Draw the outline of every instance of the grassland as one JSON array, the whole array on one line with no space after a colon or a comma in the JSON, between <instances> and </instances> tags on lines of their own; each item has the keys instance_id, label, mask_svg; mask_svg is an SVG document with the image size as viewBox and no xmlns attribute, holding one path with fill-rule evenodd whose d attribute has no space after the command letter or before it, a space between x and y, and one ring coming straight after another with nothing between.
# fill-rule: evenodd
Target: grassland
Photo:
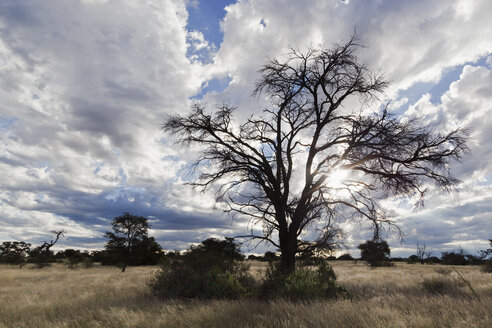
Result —
<instances>
[{"instance_id":1,"label":"grassland","mask_svg":"<svg viewBox=\"0 0 492 328\"><path fill-rule=\"evenodd\" d=\"M313 301L300 303L293 303L285 300L269 301L240 300L234 301L164 301L157 299L150 294L146 284L156 271L157 267L130 267L124 274L114 267L97 267L89 269L72 269L59 265L41 269L20 268L13 266L0 266L0 327L164 327L391 327L492 327L492 274L482 273L478 267L457 267L458 271L468 280L475 291L477 298L466 285L456 286L443 294L434 294L423 289L423 280L443 278L443 267L438 265L398 264L394 267L371 269L362 263L344 262L334 262L333 266L339 278L339 282L352 294L351 299ZM252 271L258 274L264 269L265 263L252 263Z\"/></svg>"}]
</instances>

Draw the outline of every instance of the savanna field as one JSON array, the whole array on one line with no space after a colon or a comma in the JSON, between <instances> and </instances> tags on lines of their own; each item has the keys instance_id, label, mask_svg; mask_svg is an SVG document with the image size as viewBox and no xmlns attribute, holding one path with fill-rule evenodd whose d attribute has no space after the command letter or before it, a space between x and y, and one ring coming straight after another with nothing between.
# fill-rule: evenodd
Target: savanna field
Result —
<instances>
[{"instance_id":1,"label":"savanna field","mask_svg":"<svg viewBox=\"0 0 492 328\"><path fill-rule=\"evenodd\" d=\"M350 298L330 300L298 301L279 300L265 301L247 299L237 300L161 300L152 294L146 283L158 272L158 267L129 267L125 273L115 267L71 268L58 264L42 269L4 265L0 266L0 327L172 327L435 327L492 327L492 274L481 271L479 266L449 266L396 263L394 267L370 268L363 262L343 261L333 261L332 265L337 275L339 284L348 290ZM258 278L268 265L263 262L248 261L252 273ZM452 268L456 269L462 277L457 274Z\"/></svg>"}]
</instances>

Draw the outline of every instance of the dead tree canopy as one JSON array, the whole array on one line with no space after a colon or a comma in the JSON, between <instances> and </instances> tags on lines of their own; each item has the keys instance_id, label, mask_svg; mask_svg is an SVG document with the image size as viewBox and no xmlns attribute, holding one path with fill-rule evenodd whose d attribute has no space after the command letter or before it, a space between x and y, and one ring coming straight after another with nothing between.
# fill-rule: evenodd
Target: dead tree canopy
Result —
<instances>
[{"instance_id":1,"label":"dead tree canopy","mask_svg":"<svg viewBox=\"0 0 492 328\"><path fill-rule=\"evenodd\" d=\"M257 97L264 96L269 102L268 108L241 123L234 120L233 115L235 108L225 103L211 113L202 104L196 103L189 114L169 117L163 125L163 129L185 144L201 145L201 153L193 167L201 172L192 185L205 188L216 185L218 200L227 204L227 211L249 216L252 224L262 223L263 233L249 236L268 241L280 249L282 267L288 271L295 270L295 258L303 233L312 226L320 230L320 243L327 243L324 239L338 217L363 218L371 221L377 239L381 227L390 222L378 205L378 199L391 196L424 195L428 181L446 190L458 181L449 174L450 160L460 158L466 150L466 133L460 129L444 132L417 120L404 120L392 115L384 105L373 111L368 104L373 104L388 84L382 76L373 74L357 58L358 45L355 36L348 43L336 45L329 49L313 49L303 53L292 48L285 59L270 59L261 69L254 93Z\"/></svg>"}]
</instances>

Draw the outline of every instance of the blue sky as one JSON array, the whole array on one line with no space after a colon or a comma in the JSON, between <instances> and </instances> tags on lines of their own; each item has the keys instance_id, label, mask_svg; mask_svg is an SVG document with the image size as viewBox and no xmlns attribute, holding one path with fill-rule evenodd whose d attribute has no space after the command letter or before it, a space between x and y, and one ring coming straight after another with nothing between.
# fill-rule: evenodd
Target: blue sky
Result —
<instances>
[{"instance_id":1,"label":"blue sky","mask_svg":"<svg viewBox=\"0 0 492 328\"><path fill-rule=\"evenodd\" d=\"M492 94L492 39L492 25L489 20L492 4L488 1L451 0L447 1L348 1L328 0L287 2L279 0L203 1L168 0L139 2L106 0L51 1L6 1L0 3L0 208L0 241L24 240L35 244L50 238L50 231L64 229L68 232L59 247L101 248L112 217L127 211L148 217L152 223L152 233L166 249L182 248L211 236L219 237L243 234L248 227L248 219L229 217L221 212L212 192L201 194L182 183L190 179L183 168L195 158L198 149L178 147L159 129L168 114L185 113L193 101L200 100L211 108L224 101L237 106L237 119L261 112L266 100L250 97L258 70L267 57L280 57L288 47L327 47L347 39L356 27L364 47L358 56L371 70L384 72L391 83L382 100L391 102L392 110L402 117L420 117L445 129L461 126L469 129L472 155L453 165L453 173L462 180L457 191L447 195L431 188L423 208L412 209L409 199L387 199L383 205L404 230L406 237L402 245L395 236L388 236L394 256L414 253L416 243L425 243L434 254L461 247L471 252L487 247L492 229L492 115L490 106ZM345 225L348 243L354 255L357 244L369 236L365 226L350 222Z\"/></svg>"},{"instance_id":2,"label":"blue sky","mask_svg":"<svg viewBox=\"0 0 492 328\"><path fill-rule=\"evenodd\" d=\"M226 14L225 8L229 5L233 4L237 1L231 0L218 0L214 1L191 1L187 7L189 15L187 26L187 30L199 30L204 36L204 38L218 48L222 41L223 34L220 28L220 23Z\"/></svg>"}]
</instances>

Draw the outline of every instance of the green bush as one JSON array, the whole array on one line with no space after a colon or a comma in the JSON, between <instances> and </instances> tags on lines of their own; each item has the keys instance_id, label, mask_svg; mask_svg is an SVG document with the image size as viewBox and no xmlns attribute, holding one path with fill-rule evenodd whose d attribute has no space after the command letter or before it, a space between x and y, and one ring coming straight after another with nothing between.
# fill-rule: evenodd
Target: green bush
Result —
<instances>
[{"instance_id":1,"label":"green bush","mask_svg":"<svg viewBox=\"0 0 492 328\"><path fill-rule=\"evenodd\" d=\"M265 278L261 287L261 296L264 298L276 298L278 297L296 300L302 299L323 298L332 298L340 296L347 295L346 290L336 284L336 276L331 266L324 261L320 261L315 269L304 267L298 268L294 273L288 274L284 274L278 266L272 265L267 270Z\"/></svg>"},{"instance_id":2,"label":"green bush","mask_svg":"<svg viewBox=\"0 0 492 328\"><path fill-rule=\"evenodd\" d=\"M243 258L236 245L232 240L220 241L216 239L206 239L201 245L191 248L183 255L167 259L162 265L160 270L149 283L153 293L162 298L182 298L186 299L199 298L203 299L210 298L238 298L252 294L254 281L248 272L248 267L242 262Z\"/></svg>"}]
</instances>

